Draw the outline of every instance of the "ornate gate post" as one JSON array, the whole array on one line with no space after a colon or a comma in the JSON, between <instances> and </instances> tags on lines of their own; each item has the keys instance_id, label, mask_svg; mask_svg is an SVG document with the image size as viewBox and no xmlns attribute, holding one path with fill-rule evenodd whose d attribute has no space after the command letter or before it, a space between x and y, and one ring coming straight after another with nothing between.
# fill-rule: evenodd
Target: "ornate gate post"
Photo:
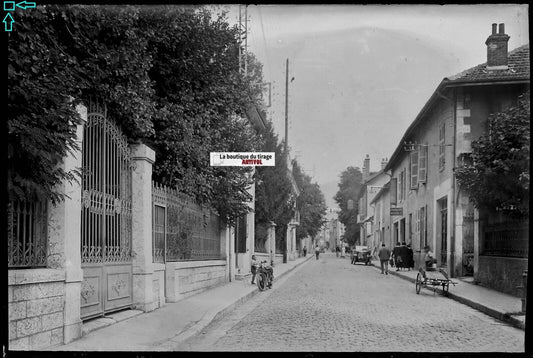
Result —
<instances>
[{"instance_id":1,"label":"ornate gate post","mask_svg":"<svg viewBox=\"0 0 533 358\"><path fill-rule=\"evenodd\" d=\"M132 174L132 229L133 293L133 304L135 308L148 312L154 310L157 304L154 299L153 290L153 275L154 271L152 251L152 166L155 161L155 152L150 148L143 144L132 144L131 148L134 167Z\"/></svg>"},{"instance_id":2,"label":"ornate gate post","mask_svg":"<svg viewBox=\"0 0 533 358\"><path fill-rule=\"evenodd\" d=\"M81 238L81 183L74 181L70 182L66 181L60 184L59 190L67 195L64 200L55 205L49 204L49 229L48 233L49 245L48 267L52 268L63 269L65 273L65 304L63 310L63 342L68 343L80 337L82 322L80 318L80 300L81 284L83 277L80 248ZM69 153L63 160L62 166L65 172L82 168L82 155L81 150L83 142L83 131L84 125L87 120L87 108L80 104L76 108L80 115L83 122L77 126L77 135L76 142L80 148Z\"/></svg>"},{"instance_id":3,"label":"ornate gate post","mask_svg":"<svg viewBox=\"0 0 533 358\"><path fill-rule=\"evenodd\" d=\"M266 248L270 254L270 261L273 262L275 261L276 247L276 236L275 232L276 224L270 220L269 224L267 234L268 239L267 240L269 244L265 246L267 247Z\"/></svg>"}]
</instances>

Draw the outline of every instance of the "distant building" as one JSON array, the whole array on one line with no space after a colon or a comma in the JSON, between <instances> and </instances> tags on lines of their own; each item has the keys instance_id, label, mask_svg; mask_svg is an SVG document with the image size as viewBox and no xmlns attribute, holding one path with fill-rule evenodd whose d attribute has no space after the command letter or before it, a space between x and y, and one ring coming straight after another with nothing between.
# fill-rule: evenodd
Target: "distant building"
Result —
<instances>
[{"instance_id":1,"label":"distant building","mask_svg":"<svg viewBox=\"0 0 533 358\"><path fill-rule=\"evenodd\" d=\"M357 223L360 225L360 244L372 248L373 250L379 248L379 240L374 238L374 226L376 222L375 219L373 209L370 204L375 196L389 180L388 174L384 171L387 161L384 157L381 162L381 169L377 172L370 172L370 158L367 153L363 167L363 184L361 190L361 196L358 205L359 211Z\"/></svg>"}]
</instances>

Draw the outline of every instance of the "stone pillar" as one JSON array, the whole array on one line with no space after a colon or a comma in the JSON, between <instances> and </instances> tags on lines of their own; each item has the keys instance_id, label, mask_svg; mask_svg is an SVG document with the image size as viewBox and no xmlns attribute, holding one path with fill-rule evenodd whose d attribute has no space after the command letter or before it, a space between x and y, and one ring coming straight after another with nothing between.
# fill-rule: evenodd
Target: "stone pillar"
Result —
<instances>
[{"instance_id":1,"label":"stone pillar","mask_svg":"<svg viewBox=\"0 0 533 358\"><path fill-rule=\"evenodd\" d=\"M134 164L134 169L132 175L132 233L133 265L133 306L138 309L148 312L154 310L157 305L154 298L153 291L153 274L154 272L152 250L152 166L155 161L155 152L150 148L143 144L133 144L131 147Z\"/></svg>"},{"instance_id":2,"label":"stone pillar","mask_svg":"<svg viewBox=\"0 0 533 358\"><path fill-rule=\"evenodd\" d=\"M276 225L272 220L269 224L267 234L268 240L267 238L268 244L265 248L267 249L270 254L270 261L273 262L275 261L276 246L275 245L275 231Z\"/></svg>"},{"instance_id":3,"label":"stone pillar","mask_svg":"<svg viewBox=\"0 0 533 358\"><path fill-rule=\"evenodd\" d=\"M59 185L58 191L66 194L65 200L55 205L49 204L48 224L49 256L48 264L49 268L61 269L65 271L65 303L63 311L63 342L68 343L80 337L82 322L80 318L81 296L81 283L83 279L83 272L81 268L81 197L82 191L81 182L72 181L72 182L65 181ZM68 153L62 164L63 171L68 172L82 167L82 159L83 131L87 116L87 108L79 104L76 108L82 119L82 124L77 125L76 136L75 140L80 149Z\"/></svg>"},{"instance_id":4,"label":"stone pillar","mask_svg":"<svg viewBox=\"0 0 533 358\"><path fill-rule=\"evenodd\" d=\"M236 268L236 264L235 241L235 231L236 231L234 227L230 227L228 230L228 251L229 273L229 281L235 281Z\"/></svg>"},{"instance_id":5,"label":"stone pillar","mask_svg":"<svg viewBox=\"0 0 533 358\"><path fill-rule=\"evenodd\" d=\"M225 280L229 281L230 275L230 255L229 251L230 239L230 229L228 226L224 226L221 230L220 232L221 248L221 253L222 257L220 257L226 261L225 274Z\"/></svg>"},{"instance_id":6,"label":"stone pillar","mask_svg":"<svg viewBox=\"0 0 533 358\"><path fill-rule=\"evenodd\" d=\"M480 230L482 223L480 217L479 210L474 207L474 254L473 269L474 273L473 274L475 282L478 280L479 266L479 259L481 240L481 230Z\"/></svg>"}]
</instances>

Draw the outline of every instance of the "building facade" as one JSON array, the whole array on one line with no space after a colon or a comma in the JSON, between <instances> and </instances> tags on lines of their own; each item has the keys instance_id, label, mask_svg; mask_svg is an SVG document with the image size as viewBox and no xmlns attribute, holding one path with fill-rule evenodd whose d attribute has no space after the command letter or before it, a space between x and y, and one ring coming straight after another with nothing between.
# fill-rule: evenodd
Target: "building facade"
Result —
<instances>
[{"instance_id":1,"label":"building facade","mask_svg":"<svg viewBox=\"0 0 533 358\"><path fill-rule=\"evenodd\" d=\"M516 286L520 285L522 271L527 268L527 234L523 231L496 244L502 237L495 235L490 236L483 230L489 219L481 217L470 201L468 195L459 189L453 170L462 164L471 152L471 142L487 132L487 119L489 114L502 111L517 103L518 96L529 89L529 44L507 53L508 36L504 32L504 25L500 24L498 33L494 23L493 30L487 41L487 62L448 78L444 78L405 133L385 168L391 174L390 191L391 242L404 241L411 244L415 253L415 264L420 266L421 252L428 245L435 254L439 265L447 268L452 277L473 275L476 281L508 293L516 294ZM507 250L511 255L502 255L503 251L491 250L494 245L520 246L521 250Z\"/></svg>"}]
</instances>

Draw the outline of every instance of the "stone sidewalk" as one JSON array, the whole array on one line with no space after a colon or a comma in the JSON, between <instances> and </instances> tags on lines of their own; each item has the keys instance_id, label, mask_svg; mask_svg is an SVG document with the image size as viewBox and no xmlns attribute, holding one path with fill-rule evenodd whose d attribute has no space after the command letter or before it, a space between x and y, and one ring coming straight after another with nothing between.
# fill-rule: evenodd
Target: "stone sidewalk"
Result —
<instances>
[{"instance_id":1,"label":"stone sidewalk","mask_svg":"<svg viewBox=\"0 0 533 358\"><path fill-rule=\"evenodd\" d=\"M450 278L456 285L449 284L449 298L453 299L480 311L492 317L512 325L523 330L525 329L525 314L521 313L522 303L520 298L487 288L473 283L471 278ZM397 276L412 282L413 284L413 291L415 291L415 283L418 270L404 271L396 271L396 268L389 267L389 274ZM442 294L442 289L435 286L422 286L431 290L435 290L435 293ZM376 269L381 270L379 260L372 260L373 265Z\"/></svg>"},{"instance_id":2,"label":"stone sidewalk","mask_svg":"<svg viewBox=\"0 0 533 358\"><path fill-rule=\"evenodd\" d=\"M256 285L251 285L249 278L241 281L234 281L202 292L174 303L168 303L163 307L147 313L136 310L128 310L90 321L84 324L83 330L84 334L81 338L68 344L51 347L45 350L50 351L172 351L187 339L198 333L211 322L222 317L260 292ZM306 257L274 266L274 286L278 279L287 274L310 259L315 259L313 254Z\"/></svg>"}]
</instances>

